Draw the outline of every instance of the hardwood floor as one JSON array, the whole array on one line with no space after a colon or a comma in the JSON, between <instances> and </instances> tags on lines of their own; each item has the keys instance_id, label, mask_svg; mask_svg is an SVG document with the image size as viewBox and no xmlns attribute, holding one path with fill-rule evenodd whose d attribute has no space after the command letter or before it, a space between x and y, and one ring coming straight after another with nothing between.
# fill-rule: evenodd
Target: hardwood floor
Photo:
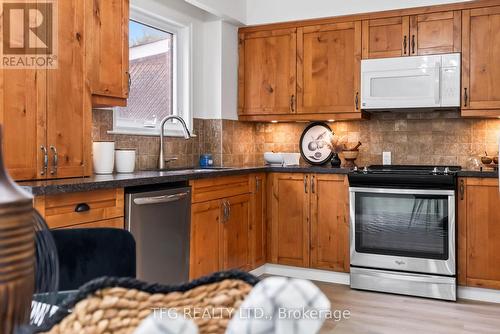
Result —
<instances>
[{"instance_id":1,"label":"hardwood floor","mask_svg":"<svg viewBox=\"0 0 500 334\"><path fill-rule=\"evenodd\" d=\"M479 334L500 333L500 304L494 304L461 300L457 303L412 297L352 290L348 286L318 282L314 282L331 301L332 310L349 310L351 314L350 319L336 322L329 320L323 326L321 333L348 334L444 334Z\"/></svg>"}]
</instances>

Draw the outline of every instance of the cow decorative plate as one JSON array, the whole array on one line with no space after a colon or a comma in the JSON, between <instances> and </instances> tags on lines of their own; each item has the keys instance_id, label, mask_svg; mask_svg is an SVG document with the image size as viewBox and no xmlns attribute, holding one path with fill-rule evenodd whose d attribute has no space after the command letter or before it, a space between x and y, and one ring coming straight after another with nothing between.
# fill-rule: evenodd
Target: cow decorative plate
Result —
<instances>
[{"instance_id":1,"label":"cow decorative plate","mask_svg":"<svg viewBox=\"0 0 500 334\"><path fill-rule=\"evenodd\" d=\"M326 123L320 122L314 122L307 126L304 130L300 139L300 151L303 159L310 164L315 165L323 165L330 161L333 155L330 142L333 134L332 130Z\"/></svg>"}]
</instances>

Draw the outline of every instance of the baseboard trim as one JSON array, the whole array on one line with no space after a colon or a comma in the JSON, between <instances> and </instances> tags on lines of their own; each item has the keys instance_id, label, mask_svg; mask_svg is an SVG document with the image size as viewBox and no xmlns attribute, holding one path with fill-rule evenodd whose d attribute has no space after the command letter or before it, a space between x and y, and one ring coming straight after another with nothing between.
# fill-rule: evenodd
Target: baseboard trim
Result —
<instances>
[{"instance_id":1,"label":"baseboard trim","mask_svg":"<svg viewBox=\"0 0 500 334\"><path fill-rule=\"evenodd\" d=\"M342 273L316 269L295 267L267 263L249 272L255 276L268 275L272 275L289 277L309 280L313 280L322 282L349 285L350 283L350 277L348 273ZM465 287L459 286L457 292L458 299L470 300L483 302L498 303L500 304L500 290L470 287Z\"/></svg>"}]
</instances>

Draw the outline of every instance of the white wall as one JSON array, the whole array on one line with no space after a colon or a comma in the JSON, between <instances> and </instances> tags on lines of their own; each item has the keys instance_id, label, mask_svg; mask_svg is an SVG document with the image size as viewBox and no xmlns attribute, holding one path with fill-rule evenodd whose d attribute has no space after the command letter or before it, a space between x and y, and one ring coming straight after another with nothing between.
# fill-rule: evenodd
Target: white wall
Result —
<instances>
[{"instance_id":1,"label":"white wall","mask_svg":"<svg viewBox=\"0 0 500 334\"><path fill-rule=\"evenodd\" d=\"M221 69L222 73L221 84L221 113L223 119L237 120L237 105L238 83L238 27L226 22L221 22L222 40Z\"/></svg>"},{"instance_id":2,"label":"white wall","mask_svg":"<svg viewBox=\"0 0 500 334\"><path fill-rule=\"evenodd\" d=\"M399 0L247 0L246 18L245 23L248 25L253 25L307 19L353 14L396 9L459 2L464 2L469 0L409 0L405 1Z\"/></svg>"},{"instance_id":3,"label":"white wall","mask_svg":"<svg viewBox=\"0 0 500 334\"><path fill-rule=\"evenodd\" d=\"M183 0L202 9L212 14L229 21L235 24L244 24L246 20L246 0Z\"/></svg>"}]
</instances>

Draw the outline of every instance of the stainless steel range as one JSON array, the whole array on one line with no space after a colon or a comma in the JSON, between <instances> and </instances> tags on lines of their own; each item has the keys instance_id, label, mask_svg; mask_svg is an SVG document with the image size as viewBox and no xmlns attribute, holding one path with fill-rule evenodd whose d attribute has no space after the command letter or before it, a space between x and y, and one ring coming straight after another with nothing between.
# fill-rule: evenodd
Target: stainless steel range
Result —
<instances>
[{"instance_id":1,"label":"stainless steel range","mask_svg":"<svg viewBox=\"0 0 500 334\"><path fill-rule=\"evenodd\" d=\"M350 190L351 262L351 288L362 289L450 300L456 300L456 239L455 214L456 173L461 167L407 166L372 166L360 170L356 170L349 175Z\"/></svg>"}]
</instances>

